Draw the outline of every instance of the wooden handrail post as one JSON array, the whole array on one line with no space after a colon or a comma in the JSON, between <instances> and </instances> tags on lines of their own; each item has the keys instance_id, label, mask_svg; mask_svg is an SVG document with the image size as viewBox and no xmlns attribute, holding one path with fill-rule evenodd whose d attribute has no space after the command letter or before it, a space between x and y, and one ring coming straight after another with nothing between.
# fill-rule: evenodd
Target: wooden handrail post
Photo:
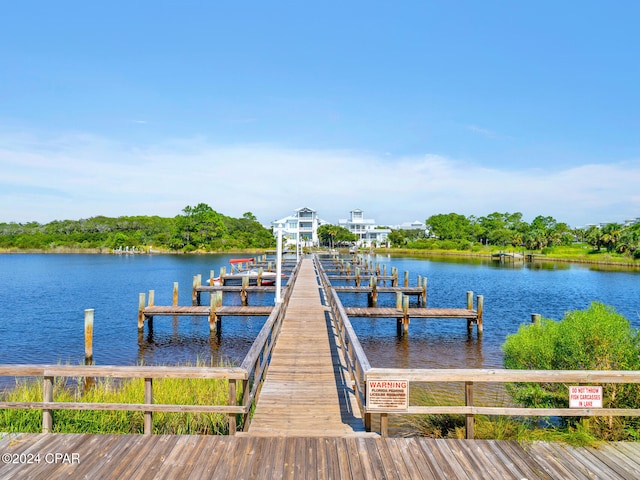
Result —
<instances>
[{"instance_id":1,"label":"wooden handrail post","mask_svg":"<svg viewBox=\"0 0 640 480\"><path fill-rule=\"evenodd\" d=\"M235 406L237 403L236 394L237 396L236 389L236 379L229 379L229 398L228 402L229 406ZM230 413L228 417L229 425L229 435L235 435L237 426L236 425L236 413Z\"/></svg>"},{"instance_id":2,"label":"wooden handrail post","mask_svg":"<svg viewBox=\"0 0 640 480\"><path fill-rule=\"evenodd\" d=\"M145 404L153 404L153 378L145 378L144 383L144 400ZM144 411L144 435L151 435L153 432L153 411Z\"/></svg>"},{"instance_id":3,"label":"wooden handrail post","mask_svg":"<svg viewBox=\"0 0 640 480\"><path fill-rule=\"evenodd\" d=\"M466 414L466 422L465 420L466 428L466 439L474 439L475 433L474 426L475 428L475 419L473 414ZM465 406L473 406L473 382L467 381L465 384Z\"/></svg>"},{"instance_id":4,"label":"wooden handrail post","mask_svg":"<svg viewBox=\"0 0 640 480\"><path fill-rule=\"evenodd\" d=\"M387 437L388 435L388 414L386 413L381 413L380 416L380 428L381 432L380 433L382 437Z\"/></svg>"},{"instance_id":5,"label":"wooden handrail post","mask_svg":"<svg viewBox=\"0 0 640 480\"><path fill-rule=\"evenodd\" d=\"M48 376L43 378L43 402L53 402L54 377ZM51 433L53 428L53 413L52 409L43 409L42 416L42 429L43 433Z\"/></svg>"}]
</instances>

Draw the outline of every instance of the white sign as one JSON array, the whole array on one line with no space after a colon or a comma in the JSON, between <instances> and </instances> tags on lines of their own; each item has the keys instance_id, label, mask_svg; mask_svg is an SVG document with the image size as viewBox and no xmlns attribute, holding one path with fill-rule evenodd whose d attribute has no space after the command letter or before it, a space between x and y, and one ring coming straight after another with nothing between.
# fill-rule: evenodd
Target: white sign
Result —
<instances>
[{"instance_id":1,"label":"white sign","mask_svg":"<svg viewBox=\"0 0 640 480\"><path fill-rule=\"evenodd\" d=\"M408 410L409 402L409 382L406 380L367 380L367 410L395 410L404 411Z\"/></svg>"},{"instance_id":2,"label":"white sign","mask_svg":"<svg viewBox=\"0 0 640 480\"><path fill-rule=\"evenodd\" d=\"M569 408L602 408L602 386L569 386Z\"/></svg>"}]
</instances>

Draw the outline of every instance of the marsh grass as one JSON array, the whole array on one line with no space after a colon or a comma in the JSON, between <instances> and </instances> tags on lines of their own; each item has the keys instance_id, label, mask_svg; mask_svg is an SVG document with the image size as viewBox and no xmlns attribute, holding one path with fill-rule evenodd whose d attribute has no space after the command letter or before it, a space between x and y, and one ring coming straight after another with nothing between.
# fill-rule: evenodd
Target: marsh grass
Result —
<instances>
[{"instance_id":1,"label":"marsh grass","mask_svg":"<svg viewBox=\"0 0 640 480\"><path fill-rule=\"evenodd\" d=\"M83 379L56 378L54 386L54 401L59 402L107 403L124 403L137 404L144 403L144 379L126 379L117 381L109 378L94 379L90 388L84 388ZM144 412L91 410L53 410L53 431L57 433L104 433L133 434L143 433ZM228 381L223 379L168 379L153 379L153 402L157 404L186 405L227 405ZM228 415L216 413L175 413L153 412L153 432L157 434L228 434ZM0 432L15 432L38 433L42 431L42 411L29 409L0 409ZM42 378L16 379L15 386L0 393L0 400L7 402L39 402L43 400Z\"/></svg>"}]
</instances>

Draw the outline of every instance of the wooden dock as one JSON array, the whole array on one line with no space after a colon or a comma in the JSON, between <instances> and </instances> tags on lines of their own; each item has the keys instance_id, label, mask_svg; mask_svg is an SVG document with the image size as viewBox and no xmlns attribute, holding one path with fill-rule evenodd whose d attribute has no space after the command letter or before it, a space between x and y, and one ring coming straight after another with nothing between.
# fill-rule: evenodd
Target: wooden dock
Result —
<instances>
[{"instance_id":1,"label":"wooden dock","mask_svg":"<svg viewBox=\"0 0 640 480\"><path fill-rule=\"evenodd\" d=\"M374 318L387 318L396 319L397 323L397 330L399 335L408 332L409 324L411 318L433 319L465 319L467 323L467 329L470 334L472 333L473 325L476 325L478 336L483 333L482 315L481 311L461 308L408 308L404 309L377 307L346 307L344 310L349 317Z\"/></svg>"},{"instance_id":2,"label":"wooden dock","mask_svg":"<svg viewBox=\"0 0 640 480\"><path fill-rule=\"evenodd\" d=\"M365 432L364 424L349 386L349 379L344 377L346 370L337 341L337 335L331 321L329 309L321 303L320 288L312 258L303 259L297 279L293 288L284 320L276 342L267 374L247 433L252 436L332 436L373 435Z\"/></svg>"},{"instance_id":3,"label":"wooden dock","mask_svg":"<svg viewBox=\"0 0 640 480\"><path fill-rule=\"evenodd\" d=\"M542 479L585 480L589 479L630 480L640 478L640 443L606 443L596 447L577 447L545 442L521 443L513 441L433 439L421 438L304 437L286 436L266 438L243 436L92 435L87 434L10 434L0 437L0 451L3 456L0 465L0 479L125 479L129 480L274 479L392 479L397 480L418 479L461 480Z\"/></svg>"},{"instance_id":4,"label":"wooden dock","mask_svg":"<svg viewBox=\"0 0 640 480\"><path fill-rule=\"evenodd\" d=\"M345 357L351 351L340 343L332 311L325 305L313 260L304 258L291 291L286 312L276 308L273 312L282 312L282 322L269 362L269 366L247 431L227 436L50 434L0 434L0 479L65 479L69 478L136 479L347 479L491 479L580 479L640 479L640 443L604 442L594 447L573 447L559 443L413 438L389 438L366 432L356 401ZM391 318L408 315L425 318L473 318L474 309L362 309L346 308L350 316L387 316ZM151 307L144 308L145 315L212 315L268 315L272 307L225 307ZM37 405L50 416L51 397ZM145 395L145 408L163 409L168 406L154 404ZM49 372L43 376L52 383L56 374Z\"/></svg>"}]
</instances>

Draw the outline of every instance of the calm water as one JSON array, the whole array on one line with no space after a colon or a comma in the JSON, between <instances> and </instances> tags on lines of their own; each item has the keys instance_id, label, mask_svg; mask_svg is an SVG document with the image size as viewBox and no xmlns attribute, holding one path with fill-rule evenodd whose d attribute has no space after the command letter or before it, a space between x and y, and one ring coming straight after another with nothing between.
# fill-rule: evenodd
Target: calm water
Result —
<instances>
[{"instance_id":1,"label":"calm water","mask_svg":"<svg viewBox=\"0 0 640 480\"><path fill-rule=\"evenodd\" d=\"M84 358L84 309L95 308L94 343L94 360L96 364L130 365L142 362L149 364L170 364L213 359L227 359L239 363L264 323L265 317L246 318L242 317L224 318L221 335L211 337L205 317L156 317L153 332L139 337L137 329L138 293L155 290L155 305L170 305L174 281L180 284L180 305L191 305L192 276L199 273L207 279L210 269L228 265L229 255L157 255L0 255L0 363L82 363ZM600 301L611 305L628 318L636 328L640 328L640 273L636 271L604 271L578 265L558 264L503 264L474 260L441 261L377 256L371 257L374 262L398 267L401 277L406 269L410 272L410 283L415 286L417 275L428 277L428 307L466 307L466 291L471 290L485 297L484 334L480 341L475 334L467 336L465 320L430 320L412 319L408 336L397 337L395 320L354 319L353 323L372 365L379 367L501 367L500 346L508 334L516 332L520 324L529 323L532 312L558 319L568 310L586 308L591 301ZM341 294L344 305L366 305L366 295ZM264 294L251 303L273 305L273 294ZM395 297L381 295L379 302L395 305ZM239 297L228 297L224 304L239 303Z\"/></svg>"}]
</instances>

